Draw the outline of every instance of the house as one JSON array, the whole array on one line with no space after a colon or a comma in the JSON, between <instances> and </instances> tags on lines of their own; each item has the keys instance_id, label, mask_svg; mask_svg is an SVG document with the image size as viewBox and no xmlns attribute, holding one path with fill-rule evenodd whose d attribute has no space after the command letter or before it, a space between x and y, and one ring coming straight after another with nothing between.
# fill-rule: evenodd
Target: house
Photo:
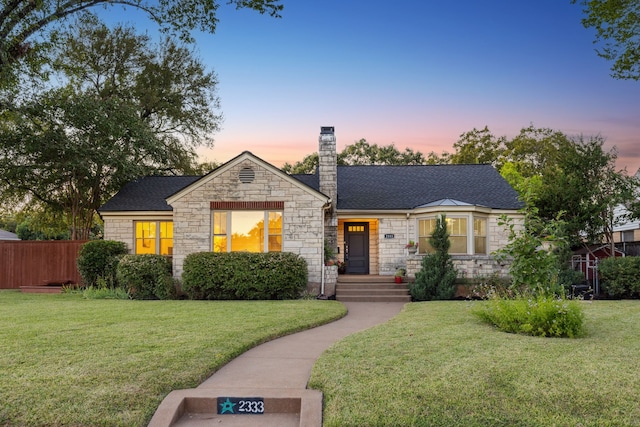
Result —
<instances>
[{"instance_id":1,"label":"house","mask_svg":"<svg viewBox=\"0 0 640 427\"><path fill-rule=\"evenodd\" d=\"M614 213L613 240L615 243L617 248L623 251L626 255L635 256L640 256L640 219L629 219L628 217L630 213L626 206L622 205L619 205L614 208ZM640 188L640 168L634 176Z\"/></svg>"},{"instance_id":2,"label":"house","mask_svg":"<svg viewBox=\"0 0 640 427\"><path fill-rule=\"evenodd\" d=\"M104 221L104 238L126 242L132 253L159 253L173 256L174 276L181 277L185 257L190 253L202 251L287 251L302 255L308 262L310 289L333 295L335 283L334 267L324 267L324 250L325 242L346 265L346 274L393 275L399 266L407 268L409 275L416 273L423 255L429 248L428 241L438 215L446 214L450 235L452 256L459 270L467 277L497 273L506 274L506 268L493 260L491 253L507 244L508 232L498 221L503 213L522 221L519 211L522 205L515 190L489 165L357 166L337 166L336 139L333 127L322 127L319 139L319 166L316 174L290 175L246 151L204 176L161 176L145 177L130 183L98 210ZM409 254L405 247L410 239L419 243L418 254Z\"/></svg>"}]
</instances>

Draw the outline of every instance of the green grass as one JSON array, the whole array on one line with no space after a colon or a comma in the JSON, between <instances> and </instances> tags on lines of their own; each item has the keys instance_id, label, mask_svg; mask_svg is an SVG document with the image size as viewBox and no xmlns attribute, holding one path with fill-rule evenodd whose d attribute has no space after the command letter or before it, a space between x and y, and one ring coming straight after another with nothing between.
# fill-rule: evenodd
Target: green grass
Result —
<instances>
[{"instance_id":1,"label":"green grass","mask_svg":"<svg viewBox=\"0 0 640 427\"><path fill-rule=\"evenodd\" d=\"M195 387L228 361L257 344L276 337L324 323L345 315L344 305L336 302L307 300L246 302L85 300L79 294L43 295L23 294L13 291L1 291L0 296L0 425L13 426L145 426L162 400L171 390Z\"/></svg>"},{"instance_id":2,"label":"green grass","mask_svg":"<svg viewBox=\"0 0 640 427\"><path fill-rule=\"evenodd\" d=\"M335 345L319 359L313 370L310 387L324 391L324 426L583 426L640 426L640 301L584 301L586 336L578 339L533 337L505 333L483 323L471 311L486 302L427 302L407 305L401 314L386 324L351 336Z\"/></svg>"}]
</instances>

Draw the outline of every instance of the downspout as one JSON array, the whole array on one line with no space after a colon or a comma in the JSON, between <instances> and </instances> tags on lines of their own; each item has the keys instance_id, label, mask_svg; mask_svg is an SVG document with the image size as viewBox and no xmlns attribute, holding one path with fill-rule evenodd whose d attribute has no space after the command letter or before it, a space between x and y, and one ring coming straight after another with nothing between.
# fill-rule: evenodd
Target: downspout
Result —
<instances>
[{"instance_id":1,"label":"downspout","mask_svg":"<svg viewBox=\"0 0 640 427\"><path fill-rule=\"evenodd\" d=\"M321 289L320 296L325 296L325 278L324 261L324 257L325 231L325 225L327 210L332 207L332 202L329 198L323 209L322 228L322 232L321 234L323 238L322 244L321 257Z\"/></svg>"}]
</instances>

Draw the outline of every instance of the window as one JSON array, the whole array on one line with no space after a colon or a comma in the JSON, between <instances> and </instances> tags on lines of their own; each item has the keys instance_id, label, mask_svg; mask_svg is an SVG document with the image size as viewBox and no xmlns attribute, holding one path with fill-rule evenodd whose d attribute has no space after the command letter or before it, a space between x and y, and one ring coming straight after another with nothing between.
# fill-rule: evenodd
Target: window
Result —
<instances>
[{"instance_id":1,"label":"window","mask_svg":"<svg viewBox=\"0 0 640 427\"><path fill-rule=\"evenodd\" d=\"M487 254L487 222L486 218L474 218L472 215L459 217L447 217L446 220L450 244L449 252L453 254L466 254L470 253L479 254ZM436 217L421 219L418 222L418 241L420 253L432 253L435 249L428 243L436 227ZM473 228L470 231L469 227L471 224ZM469 236L473 236L471 241Z\"/></svg>"},{"instance_id":2,"label":"window","mask_svg":"<svg viewBox=\"0 0 640 427\"><path fill-rule=\"evenodd\" d=\"M429 240L435 229L436 223L435 217L430 219L424 219L419 221L419 233L418 246L420 253L430 253L434 252L434 248L430 245Z\"/></svg>"},{"instance_id":3,"label":"window","mask_svg":"<svg viewBox=\"0 0 640 427\"><path fill-rule=\"evenodd\" d=\"M139 221L135 223L135 254L149 254L172 255L173 249L173 223L170 221Z\"/></svg>"},{"instance_id":4,"label":"window","mask_svg":"<svg viewBox=\"0 0 640 427\"><path fill-rule=\"evenodd\" d=\"M276 211L231 210L229 211L213 211L212 218L213 223L212 250L216 252L233 252L237 251L260 252L277 252L282 251L282 212Z\"/></svg>"},{"instance_id":5,"label":"window","mask_svg":"<svg viewBox=\"0 0 640 427\"><path fill-rule=\"evenodd\" d=\"M467 253L467 218L450 218L446 217L447 226L447 230L449 233L450 246L449 253Z\"/></svg>"},{"instance_id":6,"label":"window","mask_svg":"<svg viewBox=\"0 0 640 427\"><path fill-rule=\"evenodd\" d=\"M487 231L486 229L487 225L487 220L484 218L474 218L473 222L474 226L474 254L487 254L487 249L486 243Z\"/></svg>"}]
</instances>

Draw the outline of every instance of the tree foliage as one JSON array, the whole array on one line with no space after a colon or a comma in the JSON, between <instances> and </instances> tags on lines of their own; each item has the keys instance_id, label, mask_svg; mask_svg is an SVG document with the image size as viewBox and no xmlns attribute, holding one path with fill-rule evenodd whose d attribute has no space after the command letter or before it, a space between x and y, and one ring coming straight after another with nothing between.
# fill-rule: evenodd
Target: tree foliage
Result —
<instances>
[{"instance_id":1,"label":"tree foliage","mask_svg":"<svg viewBox=\"0 0 640 427\"><path fill-rule=\"evenodd\" d=\"M431 151L426 158L420 151L415 151L410 148L406 148L402 151L398 150L393 143L386 146L380 146L376 144L370 144L363 138L353 144L347 145L341 152L337 154L337 165L410 165L433 164L448 163L446 152L441 156ZM310 174L315 172L319 162L318 152L306 156L303 160L293 164L285 163L282 168L283 171L290 174Z\"/></svg>"},{"instance_id":2,"label":"tree foliage","mask_svg":"<svg viewBox=\"0 0 640 427\"><path fill-rule=\"evenodd\" d=\"M461 134L459 140L452 145L456 152L450 156L450 163L455 164L491 164L499 168L498 163L504 155L505 147L506 137L495 137L486 125L482 130L474 129L468 132Z\"/></svg>"},{"instance_id":3,"label":"tree foliage","mask_svg":"<svg viewBox=\"0 0 640 427\"><path fill-rule=\"evenodd\" d=\"M631 209L625 218L615 218L612 212L617 204L631 205L636 199L636 184L633 178L615 168L616 149L606 152L603 147L604 139L599 136L586 138L582 136L570 137L563 133L549 128L537 128L531 125L523 129L513 138L495 137L486 126L483 130L474 129L462 135L454 147L456 151L451 157L453 163L492 163L502 175L519 193L528 206L534 208L543 219L552 221L561 213L574 246L583 241L586 234L588 242L612 241L612 229L618 220L636 218L639 210Z\"/></svg>"},{"instance_id":4,"label":"tree foliage","mask_svg":"<svg viewBox=\"0 0 640 427\"><path fill-rule=\"evenodd\" d=\"M434 252L426 254L422 259L421 269L416 274L415 282L412 284L410 289L413 300L417 301L438 300L445 300L452 299L455 294L455 282L457 275L451 257L448 252L450 245L449 235L447 228L446 217L443 215L436 218L436 225L432 235L429 240L430 245L434 248Z\"/></svg>"},{"instance_id":5,"label":"tree foliage","mask_svg":"<svg viewBox=\"0 0 640 427\"><path fill-rule=\"evenodd\" d=\"M69 0L65 1L43 0L36 1L24 0L4 0L0 14L0 76L7 74L11 65L22 59L33 59L30 55L36 52L39 43L37 37L66 18L77 16L82 13L99 7L110 9L116 6L124 6L140 10L146 13L150 20L159 25L161 31L177 36L185 41L191 41L192 30L214 33L218 22L217 11L221 2L214 0L162 0L158 1L136 0ZM279 0L226 0L228 4L234 5L237 9L244 8L252 9L260 13L278 17L283 8Z\"/></svg>"},{"instance_id":6,"label":"tree foliage","mask_svg":"<svg viewBox=\"0 0 640 427\"><path fill-rule=\"evenodd\" d=\"M604 43L604 46L596 51L599 56L613 62L611 69L613 78L640 80L640 3L636 0L571 0L582 5L585 16L581 21L585 28L593 28L596 32L594 43Z\"/></svg>"},{"instance_id":7,"label":"tree foliage","mask_svg":"<svg viewBox=\"0 0 640 427\"><path fill-rule=\"evenodd\" d=\"M152 49L146 36L135 35L130 28L118 27L112 31L92 19L82 21L74 33L65 35L68 43L58 51L54 63L65 86L46 90L15 108L1 110L0 135L0 194L5 198L41 204L52 212L66 213L72 239L87 239L93 224L96 209L127 182L144 175L181 172L191 167L196 157L194 149L201 144L209 144L208 134L217 129L220 118L212 111L217 105L215 94L216 79L187 49L167 40L158 51Z\"/></svg>"}]
</instances>

